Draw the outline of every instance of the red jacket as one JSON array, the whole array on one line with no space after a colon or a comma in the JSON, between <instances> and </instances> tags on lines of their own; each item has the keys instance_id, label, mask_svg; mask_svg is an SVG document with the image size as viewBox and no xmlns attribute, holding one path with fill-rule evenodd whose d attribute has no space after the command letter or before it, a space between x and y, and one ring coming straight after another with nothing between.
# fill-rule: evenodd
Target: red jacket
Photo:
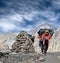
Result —
<instances>
[{"instance_id":1,"label":"red jacket","mask_svg":"<svg viewBox=\"0 0 60 63\"><path fill-rule=\"evenodd\" d=\"M51 38L50 32L46 37L46 33L44 33L42 34L43 44L45 44L45 39L48 39L48 44L49 42L49 41Z\"/></svg>"}]
</instances>

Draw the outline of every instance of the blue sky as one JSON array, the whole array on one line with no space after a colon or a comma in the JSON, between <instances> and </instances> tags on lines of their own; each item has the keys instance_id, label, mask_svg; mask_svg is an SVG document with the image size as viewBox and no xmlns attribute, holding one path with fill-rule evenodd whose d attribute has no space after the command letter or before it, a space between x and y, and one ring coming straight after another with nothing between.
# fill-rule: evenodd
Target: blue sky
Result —
<instances>
[{"instance_id":1,"label":"blue sky","mask_svg":"<svg viewBox=\"0 0 60 63\"><path fill-rule=\"evenodd\" d=\"M33 28L46 22L47 22L53 25L54 26L55 26L59 27L60 25L60 0L0 0L0 33L13 32L18 32L22 30L28 31Z\"/></svg>"}]
</instances>

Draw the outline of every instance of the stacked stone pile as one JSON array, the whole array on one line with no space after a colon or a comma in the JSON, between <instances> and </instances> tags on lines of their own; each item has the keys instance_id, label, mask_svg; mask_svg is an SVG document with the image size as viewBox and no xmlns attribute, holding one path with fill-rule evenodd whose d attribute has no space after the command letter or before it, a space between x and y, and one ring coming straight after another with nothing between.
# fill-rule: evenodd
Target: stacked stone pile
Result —
<instances>
[{"instance_id":1,"label":"stacked stone pile","mask_svg":"<svg viewBox=\"0 0 60 63\"><path fill-rule=\"evenodd\" d=\"M36 52L34 50L33 43L27 33L28 32L22 31L21 31L16 38L16 42L13 43L12 47L12 51L15 52L22 52L31 53Z\"/></svg>"}]
</instances>

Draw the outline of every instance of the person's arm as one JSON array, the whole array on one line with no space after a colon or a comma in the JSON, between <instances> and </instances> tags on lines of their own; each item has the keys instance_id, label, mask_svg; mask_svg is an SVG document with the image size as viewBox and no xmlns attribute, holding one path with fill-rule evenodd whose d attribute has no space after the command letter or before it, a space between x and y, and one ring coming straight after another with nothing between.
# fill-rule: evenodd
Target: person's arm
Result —
<instances>
[{"instance_id":1,"label":"person's arm","mask_svg":"<svg viewBox=\"0 0 60 63\"><path fill-rule=\"evenodd\" d=\"M51 34L49 34L49 40L48 45L49 47L51 36Z\"/></svg>"},{"instance_id":2,"label":"person's arm","mask_svg":"<svg viewBox=\"0 0 60 63\"><path fill-rule=\"evenodd\" d=\"M40 34L39 36L38 34L37 38L41 38Z\"/></svg>"},{"instance_id":3,"label":"person's arm","mask_svg":"<svg viewBox=\"0 0 60 63\"><path fill-rule=\"evenodd\" d=\"M49 34L49 39L51 39L51 34Z\"/></svg>"},{"instance_id":4,"label":"person's arm","mask_svg":"<svg viewBox=\"0 0 60 63\"><path fill-rule=\"evenodd\" d=\"M45 44L45 34L42 35L43 45Z\"/></svg>"}]
</instances>

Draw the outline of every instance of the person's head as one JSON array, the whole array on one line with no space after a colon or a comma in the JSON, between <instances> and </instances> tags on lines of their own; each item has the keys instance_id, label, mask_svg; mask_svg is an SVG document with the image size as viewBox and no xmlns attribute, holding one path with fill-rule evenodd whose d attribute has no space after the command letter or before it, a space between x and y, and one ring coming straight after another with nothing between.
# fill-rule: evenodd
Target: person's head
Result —
<instances>
[{"instance_id":1,"label":"person's head","mask_svg":"<svg viewBox=\"0 0 60 63\"><path fill-rule=\"evenodd\" d=\"M45 34L48 35L49 33L49 31L47 30L45 30Z\"/></svg>"}]
</instances>

